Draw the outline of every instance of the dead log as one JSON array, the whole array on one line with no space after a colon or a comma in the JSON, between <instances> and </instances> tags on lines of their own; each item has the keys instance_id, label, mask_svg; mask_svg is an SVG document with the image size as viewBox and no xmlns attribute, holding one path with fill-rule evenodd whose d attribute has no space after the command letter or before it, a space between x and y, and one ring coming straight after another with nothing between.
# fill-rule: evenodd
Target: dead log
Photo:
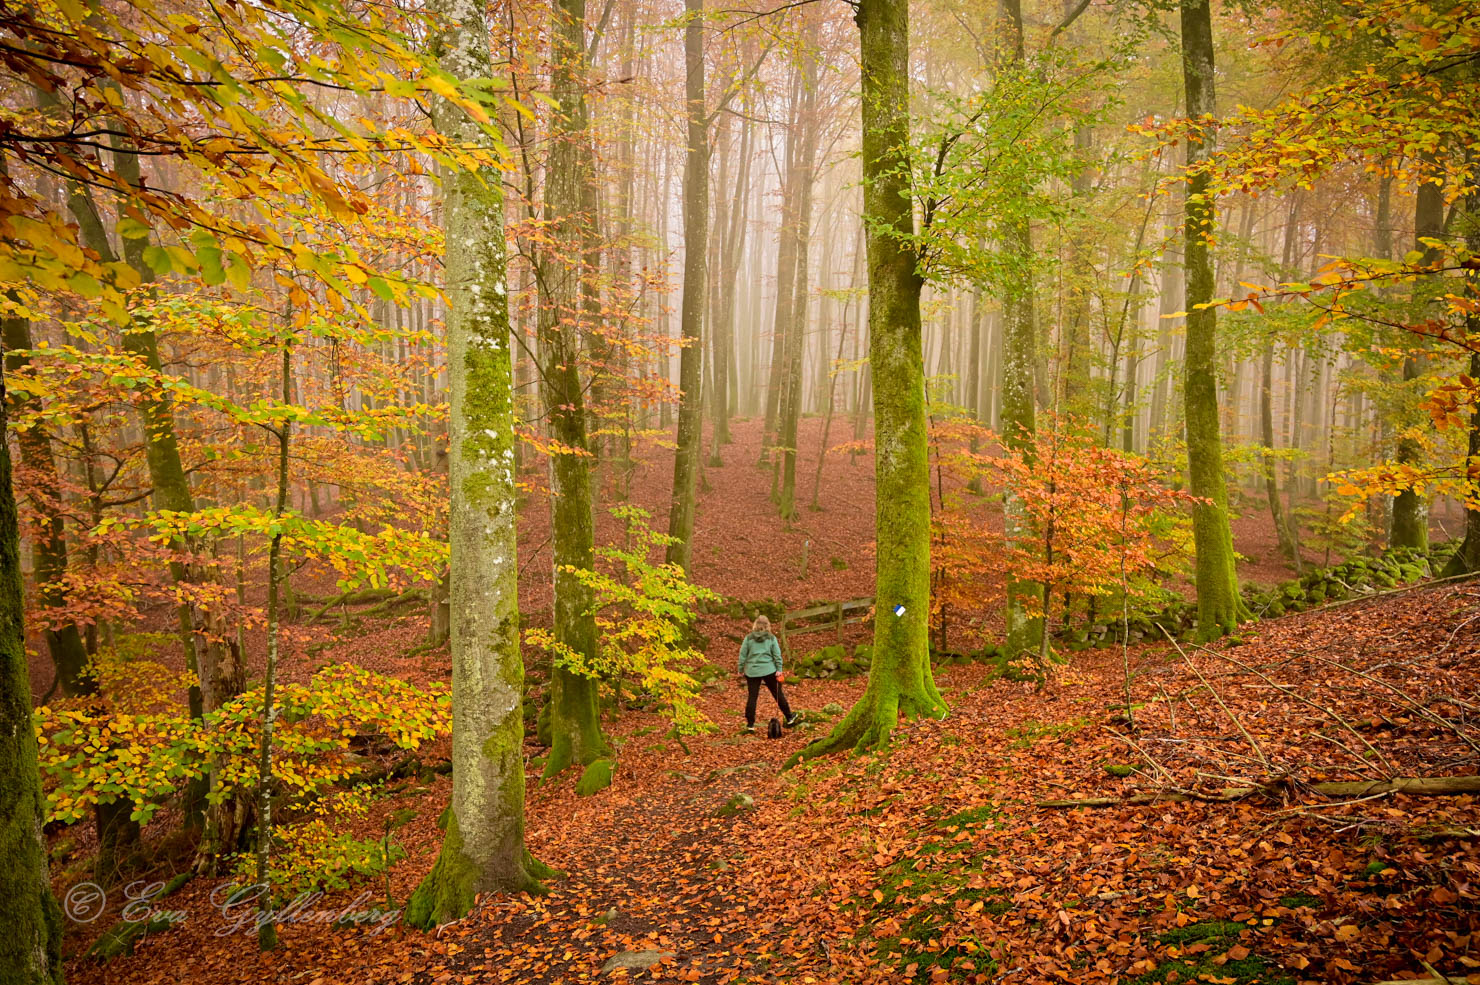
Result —
<instances>
[{"instance_id":1,"label":"dead log","mask_svg":"<svg viewBox=\"0 0 1480 985\"><path fill-rule=\"evenodd\" d=\"M325 599L321 599L303 595L298 596L300 602L322 601L322 607L314 611L307 619L307 623L311 625L317 622L336 606L363 604L382 601L396 597L398 593L392 588L366 588L347 592Z\"/></svg>"},{"instance_id":2,"label":"dead log","mask_svg":"<svg viewBox=\"0 0 1480 985\"><path fill-rule=\"evenodd\" d=\"M1442 796L1480 793L1480 775L1396 778L1382 781L1338 781L1302 784L1301 788L1333 798L1356 798L1395 794L1422 796ZM1047 809L1067 809L1089 807L1129 806L1171 802L1230 802L1261 794L1275 795L1291 786L1287 782L1243 787L1226 787L1216 791L1164 790L1121 797L1078 798L1038 802L1035 806Z\"/></svg>"}]
</instances>

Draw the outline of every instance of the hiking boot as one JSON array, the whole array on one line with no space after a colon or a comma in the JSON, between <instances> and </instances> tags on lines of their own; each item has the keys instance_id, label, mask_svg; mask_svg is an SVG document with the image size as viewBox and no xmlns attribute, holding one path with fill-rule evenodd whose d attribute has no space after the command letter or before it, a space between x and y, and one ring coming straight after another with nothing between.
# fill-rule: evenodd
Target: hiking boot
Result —
<instances>
[{"instance_id":1,"label":"hiking boot","mask_svg":"<svg viewBox=\"0 0 1480 985\"><path fill-rule=\"evenodd\" d=\"M743 733L752 735L756 733L756 727L753 725L746 725L743 729Z\"/></svg>"},{"instance_id":2,"label":"hiking boot","mask_svg":"<svg viewBox=\"0 0 1480 985\"><path fill-rule=\"evenodd\" d=\"M793 711L785 720L783 724L788 728L792 728L801 723L803 717L801 713Z\"/></svg>"}]
</instances>

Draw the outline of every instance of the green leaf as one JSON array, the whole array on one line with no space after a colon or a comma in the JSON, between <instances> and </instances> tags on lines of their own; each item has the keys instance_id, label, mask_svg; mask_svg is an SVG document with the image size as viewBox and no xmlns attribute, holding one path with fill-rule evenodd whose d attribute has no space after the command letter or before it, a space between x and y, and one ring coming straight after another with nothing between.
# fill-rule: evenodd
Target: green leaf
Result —
<instances>
[{"instance_id":1,"label":"green leaf","mask_svg":"<svg viewBox=\"0 0 1480 985\"><path fill-rule=\"evenodd\" d=\"M216 286L225 282L226 275L222 265L222 253L217 247L206 247L196 250L196 258L200 265L201 277L208 286Z\"/></svg>"},{"instance_id":2,"label":"green leaf","mask_svg":"<svg viewBox=\"0 0 1480 985\"><path fill-rule=\"evenodd\" d=\"M171 273L173 266L168 251L160 247L151 245L146 248L143 255L144 261L156 275L162 276Z\"/></svg>"},{"instance_id":3,"label":"green leaf","mask_svg":"<svg viewBox=\"0 0 1480 985\"><path fill-rule=\"evenodd\" d=\"M386 301L391 301L394 297L393 291L383 278L377 277L370 277L366 283L366 287L380 299Z\"/></svg>"},{"instance_id":4,"label":"green leaf","mask_svg":"<svg viewBox=\"0 0 1480 985\"><path fill-rule=\"evenodd\" d=\"M120 236L126 239L147 239L151 233L151 227L128 216L123 216L118 220L116 228Z\"/></svg>"},{"instance_id":5,"label":"green leaf","mask_svg":"<svg viewBox=\"0 0 1480 985\"><path fill-rule=\"evenodd\" d=\"M226 276L233 287L240 291L247 292L251 287L252 269L246 260L238 253L232 252L226 255Z\"/></svg>"}]
</instances>

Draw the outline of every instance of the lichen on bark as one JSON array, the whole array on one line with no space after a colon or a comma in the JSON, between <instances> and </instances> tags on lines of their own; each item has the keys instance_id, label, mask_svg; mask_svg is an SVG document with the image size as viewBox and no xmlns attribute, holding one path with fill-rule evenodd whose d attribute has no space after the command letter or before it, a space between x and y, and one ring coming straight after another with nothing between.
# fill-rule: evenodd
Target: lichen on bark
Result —
<instances>
[{"instance_id":1,"label":"lichen on bark","mask_svg":"<svg viewBox=\"0 0 1480 985\"><path fill-rule=\"evenodd\" d=\"M538 323L541 387L551 434L559 446L549 457L555 638L589 667L595 665L599 643L591 588L576 572L594 569L593 499L585 385L581 373L583 334L595 330L585 295L599 265L599 256L587 256L580 248L597 217L590 212L597 199L584 94L586 82L585 0L554 0L552 93L561 110L554 116L545 186L545 217L549 246L538 253L540 270ZM610 753L598 716L598 679L585 671L555 663L548 694L551 748L543 775L551 778L573 764L586 765Z\"/></svg>"},{"instance_id":2,"label":"lichen on bark","mask_svg":"<svg viewBox=\"0 0 1480 985\"><path fill-rule=\"evenodd\" d=\"M537 890L545 868L532 860L524 845L523 664L520 648L516 570L513 406L502 199L499 175L466 167L444 173L449 392L450 559L449 576L453 713L451 801L444 844L432 870L413 895L405 919L423 928L462 917L479 892ZM442 30L432 41L443 68L457 79L489 79L493 74L484 7L469 0L437 0L431 11ZM433 126L454 145L480 146L487 136L462 110L440 98L433 103Z\"/></svg>"},{"instance_id":3,"label":"lichen on bark","mask_svg":"<svg viewBox=\"0 0 1480 985\"><path fill-rule=\"evenodd\" d=\"M1195 580L1198 602L1198 637L1207 641L1232 631L1249 614L1240 597L1227 503L1227 489L1219 424L1216 370L1216 310L1212 307L1215 285L1209 239L1215 231L1215 211L1207 173L1201 167L1211 152L1212 132L1208 130L1186 141L1186 164L1191 174L1187 187L1184 219L1185 295L1186 327L1184 398L1190 493L1199 500L1192 510L1195 551ZM1209 0L1182 0L1180 11L1183 71L1189 117L1208 118L1215 110L1214 54Z\"/></svg>"},{"instance_id":4,"label":"lichen on bark","mask_svg":"<svg viewBox=\"0 0 1480 985\"><path fill-rule=\"evenodd\" d=\"M8 445L0 439L0 859L0 920L5 930L0 936L0 981L10 985L59 985L63 980L61 957L61 913L50 891L47 857L42 833L43 811L36 736L32 721L32 702L26 658L19 551L19 532ZM5 387L0 381L0 435L6 431Z\"/></svg>"},{"instance_id":5,"label":"lichen on bark","mask_svg":"<svg viewBox=\"0 0 1480 985\"><path fill-rule=\"evenodd\" d=\"M900 717L943 716L947 708L932 678L928 648L930 553L930 506L920 300L923 283L910 244L914 237L914 221L903 156L909 144L908 97L908 0L859 0L856 19L861 33L864 204L870 292L869 326L875 422L876 524L876 601L874 623L874 659L864 694L828 737L802 748L788 764L845 749L860 751L886 744Z\"/></svg>"}]
</instances>

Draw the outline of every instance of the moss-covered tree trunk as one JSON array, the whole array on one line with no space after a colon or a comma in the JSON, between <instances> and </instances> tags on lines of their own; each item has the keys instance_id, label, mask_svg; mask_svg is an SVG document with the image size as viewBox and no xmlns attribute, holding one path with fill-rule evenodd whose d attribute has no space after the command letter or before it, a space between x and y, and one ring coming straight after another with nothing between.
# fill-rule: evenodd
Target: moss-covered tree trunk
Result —
<instances>
[{"instance_id":1,"label":"moss-covered tree trunk","mask_svg":"<svg viewBox=\"0 0 1480 985\"><path fill-rule=\"evenodd\" d=\"M908 717L945 715L946 707L934 683L929 660L930 500L920 303L922 283L913 249L914 225L906 162L909 145L908 0L859 0L856 17L860 32L862 95L862 174L870 298L869 321L875 427L876 515L876 596L873 661L864 694L828 737L803 748L793 760L845 749L865 749L886 742L902 713Z\"/></svg>"},{"instance_id":2,"label":"moss-covered tree trunk","mask_svg":"<svg viewBox=\"0 0 1480 985\"><path fill-rule=\"evenodd\" d=\"M1227 503L1227 489L1220 432L1216 372L1216 310L1205 306L1213 300L1215 290L1210 241L1215 231L1215 210L1206 173L1198 170L1211 153L1211 130L1186 141L1186 164L1193 173L1187 187L1183 236L1185 276L1186 346L1184 369L1184 406L1189 466L1190 492L1201 501L1193 509L1199 637L1207 641L1232 631L1247 612L1240 599ZM1209 0L1182 0L1180 7L1183 76L1189 116L1195 120L1207 119L1215 111L1214 53Z\"/></svg>"},{"instance_id":3,"label":"moss-covered tree trunk","mask_svg":"<svg viewBox=\"0 0 1480 985\"><path fill-rule=\"evenodd\" d=\"M70 603L65 584L68 562L61 486L49 436L40 424L35 423L15 435L23 466L31 473L33 488L33 507L39 522L33 549L37 601L54 617ZM139 846L140 826L132 817L133 802L125 798L97 804L93 810L100 845L93 873L100 882L109 882ZM97 694L97 680L84 673L90 659L83 637L74 621L46 625L43 634L56 675L54 686L70 697ZM29 320L17 317L6 317L0 320L5 350L5 369L8 375L26 371L30 361L22 352L32 348ZM29 411L30 396L12 392L12 406L19 411Z\"/></svg>"},{"instance_id":4,"label":"moss-covered tree trunk","mask_svg":"<svg viewBox=\"0 0 1480 985\"><path fill-rule=\"evenodd\" d=\"M706 291L709 194L708 118L705 97L704 64L704 0L686 0L684 41L687 146L684 172L683 217L685 248L684 275L680 310L682 349L680 360L680 399L668 534L674 540L666 547L666 561L688 571L690 567L702 438L702 333Z\"/></svg>"},{"instance_id":5,"label":"moss-covered tree trunk","mask_svg":"<svg viewBox=\"0 0 1480 985\"><path fill-rule=\"evenodd\" d=\"M1036 430L1034 367L1036 343L1031 274L1025 269L1008 276L1027 280L1009 289L1004 300L1004 352L1002 365L1000 426L1005 446L1019 455L1031 456ZM1005 629L1007 646L1013 655L1036 652L1043 632L1043 618L1030 615L1024 600L1040 597L1041 587L1010 576L1006 588ZM1009 487L1004 493L1004 550L1035 537L1022 502L1016 491ZM1031 233L1027 219L1011 219L1003 232L1013 254L1031 258Z\"/></svg>"},{"instance_id":6,"label":"moss-covered tree trunk","mask_svg":"<svg viewBox=\"0 0 1480 985\"><path fill-rule=\"evenodd\" d=\"M555 636L589 668L595 666L598 643L591 590L575 572L594 568L593 487L581 358L583 329L592 327L588 287L598 274L591 257L580 249L596 220L586 100L585 0L555 0L554 14L552 92L559 108L552 121L550 152L546 168L545 209L549 246L540 253L538 330L541 385L549 431L557 446L550 456L550 494ZM544 774L551 777L573 763L585 765L609 753L598 718L598 678L557 662L552 665L550 695L551 750Z\"/></svg>"},{"instance_id":7,"label":"moss-covered tree trunk","mask_svg":"<svg viewBox=\"0 0 1480 985\"><path fill-rule=\"evenodd\" d=\"M1006 447L1019 454L1030 455L1036 430L1035 389L1036 339L1032 226L1026 216L1008 216L1002 224L1001 237L1011 259L1002 284L1004 325L1000 425ZM1031 616L1025 601L1041 597L1041 587L1010 576L1006 586L1005 623L1006 644L1013 655L1038 652L1043 631L1043 619ZM999 21L1002 37L998 60L998 73L1022 72L1025 55L1022 0L1001 0ZM1022 503L1014 489L1008 488L1004 495L1004 549L1010 550L1022 541L1033 538Z\"/></svg>"},{"instance_id":8,"label":"moss-covered tree trunk","mask_svg":"<svg viewBox=\"0 0 1480 985\"><path fill-rule=\"evenodd\" d=\"M452 799L444 818L445 837L435 865L409 899L405 919L414 926L430 927L466 916L478 892L536 890L548 870L532 859L524 845L523 682L517 598L513 408L502 194L498 170L484 167L444 175L449 413L451 655L453 704ZM434 0L429 9L441 30L431 41L443 69L458 79L488 79L494 76L484 5L474 0ZM484 146L489 137L457 107L439 99L433 105L433 126L453 144Z\"/></svg>"},{"instance_id":9,"label":"moss-covered tree trunk","mask_svg":"<svg viewBox=\"0 0 1480 985\"><path fill-rule=\"evenodd\" d=\"M1388 543L1389 548L1408 548L1424 551L1428 548L1428 503L1424 496L1412 489L1404 489L1393 498ZM1410 425L1416 424L1414 406L1419 400L1418 388L1424 373L1423 358L1410 351L1401 364L1402 394L1400 405L1403 419L1398 422L1399 435L1394 457L1400 465L1419 467L1422 462L1424 450L1418 441L1406 435ZM1444 236L1444 203L1442 187L1430 182L1418 186L1415 204L1415 250L1423 254L1425 262L1432 261L1438 253L1434 248L1424 243L1424 239L1435 239ZM1420 306L1429 299L1436 287L1421 282L1415 299ZM1418 340L1410 336L1400 344L1411 349ZM1422 318L1421 313L1415 312L1415 318Z\"/></svg>"},{"instance_id":10,"label":"moss-covered tree trunk","mask_svg":"<svg viewBox=\"0 0 1480 985\"><path fill-rule=\"evenodd\" d=\"M44 815L26 654L19 552L19 536L8 443L0 439L0 859L0 925L0 980L10 985L52 985L63 981L61 958L62 915L50 892L46 850L42 833ZM0 380L0 437L6 430L5 385Z\"/></svg>"},{"instance_id":11,"label":"moss-covered tree trunk","mask_svg":"<svg viewBox=\"0 0 1480 985\"><path fill-rule=\"evenodd\" d=\"M792 311L784 348L783 381L777 443L781 454L776 477L776 501L781 518L789 522L796 517L796 471L798 432L804 385L803 365L810 295L809 258L811 218L819 128L817 124L818 22L815 11L805 11L808 25L799 55L801 61L799 92L801 103L796 116L799 132L799 147L795 162L795 209L788 218L794 225L791 235L795 243L795 282L791 293Z\"/></svg>"},{"instance_id":12,"label":"moss-covered tree trunk","mask_svg":"<svg viewBox=\"0 0 1480 985\"><path fill-rule=\"evenodd\" d=\"M37 602L50 616L42 633L55 671L55 684L67 696L92 692L91 680L83 674L89 659L81 632L74 621L56 618L68 607L69 599L64 580L69 565L61 485L49 435L40 421L32 421L26 429L15 432L21 463L32 478L32 502L38 522L33 548L33 572ZM9 314L0 319L0 333L5 348L4 371L12 375L27 372L31 359L22 353L32 348L29 319ZM15 411L24 415L40 408L31 406L34 398L25 392L12 391L10 398Z\"/></svg>"},{"instance_id":13,"label":"moss-covered tree trunk","mask_svg":"<svg viewBox=\"0 0 1480 985\"><path fill-rule=\"evenodd\" d=\"M1468 435L1466 467L1467 487L1465 506L1465 532L1461 545L1445 566L1443 574L1449 576L1480 571L1480 404L1472 412ZM1480 253L1480 193L1472 193L1468 197L1465 210L1460 219L1466 245L1472 254ZM1480 341L1480 316L1473 309L1465 316L1466 337L1472 345ZM1469 271L1466 275L1466 295L1473 301L1480 301L1480 273ZM1480 352L1472 351L1469 364L1469 375L1480 380Z\"/></svg>"}]
</instances>

